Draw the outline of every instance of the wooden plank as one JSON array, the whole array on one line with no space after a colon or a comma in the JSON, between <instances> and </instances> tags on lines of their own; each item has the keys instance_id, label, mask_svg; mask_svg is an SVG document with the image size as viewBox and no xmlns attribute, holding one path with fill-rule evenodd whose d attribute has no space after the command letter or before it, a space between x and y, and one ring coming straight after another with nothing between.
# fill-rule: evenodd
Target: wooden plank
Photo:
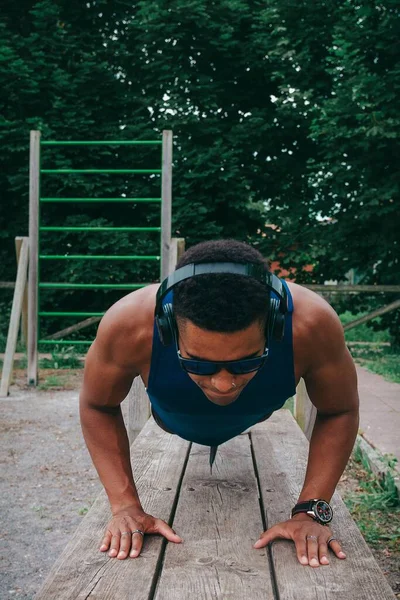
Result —
<instances>
[{"instance_id":1,"label":"wooden plank","mask_svg":"<svg viewBox=\"0 0 400 600\"><path fill-rule=\"evenodd\" d=\"M400 299L385 306L375 310L370 313L350 322L346 323L343 327L344 331L347 331L351 329L367 322L375 318L384 314L400 308Z\"/></svg>"},{"instance_id":2,"label":"wooden plank","mask_svg":"<svg viewBox=\"0 0 400 600\"><path fill-rule=\"evenodd\" d=\"M21 331L21 341L24 346L27 347L28 331L28 295L27 282L26 282L23 295L22 306ZM16 237L15 240L16 253L17 265L18 266L20 259L21 249L24 237Z\"/></svg>"},{"instance_id":3,"label":"wooden plank","mask_svg":"<svg viewBox=\"0 0 400 600\"><path fill-rule=\"evenodd\" d=\"M65 336L88 327L99 322L101 319L101 317L94 316L96 317L91 317L77 323L48 336L47 335L44 339L48 340L52 340L61 339Z\"/></svg>"},{"instance_id":4,"label":"wooden plank","mask_svg":"<svg viewBox=\"0 0 400 600\"><path fill-rule=\"evenodd\" d=\"M172 162L173 140L173 133L169 130L164 130L162 141L162 199L161 222L161 280L165 279L168 275L169 263L169 258L171 239L172 188Z\"/></svg>"},{"instance_id":5,"label":"wooden plank","mask_svg":"<svg viewBox=\"0 0 400 600\"><path fill-rule=\"evenodd\" d=\"M1 288L8 289L14 289L15 287L15 282L6 282L2 281L1 283L0 281L0 290Z\"/></svg>"},{"instance_id":6,"label":"wooden plank","mask_svg":"<svg viewBox=\"0 0 400 600\"><path fill-rule=\"evenodd\" d=\"M219 599L242 600L273 600L273 593L266 550L256 551L252 547L263 528L256 481L248 436L242 435L219 447L212 475L209 466L209 448L193 444L184 478L174 521L174 528L184 541L183 545L177 546L169 544L165 555L162 572L156 589L155 600Z\"/></svg>"},{"instance_id":7,"label":"wooden plank","mask_svg":"<svg viewBox=\"0 0 400 600\"><path fill-rule=\"evenodd\" d=\"M6 345L5 356L0 387L0 396L4 397L8 395L12 372L20 322L24 295L27 277L29 250L29 245L28 238L23 238L21 249L20 259L18 264L18 268L11 313Z\"/></svg>"},{"instance_id":8,"label":"wooden plank","mask_svg":"<svg viewBox=\"0 0 400 600\"><path fill-rule=\"evenodd\" d=\"M310 441L315 421L317 412L316 407L312 404L308 395L305 383L301 378L296 388L296 392L294 406L294 414L296 421L308 440Z\"/></svg>"},{"instance_id":9,"label":"wooden plank","mask_svg":"<svg viewBox=\"0 0 400 600\"><path fill-rule=\"evenodd\" d=\"M145 536L143 552L138 559L117 560L109 558L107 553L99 553L100 542L110 517L110 512L106 493L102 492L55 564L35 600L91 600L148 600L151 596L154 574L165 544L161 536ZM179 492L181 474L185 465L190 444L179 438L165 433L151 419L131 448L131 457L135 480L144 509L155 516L170 522L176 497Z\"/></svg>"},{"instance_id":10,"label":"wooden plank","mask_svg":"<svg viewBox=\"0 0 400 600\"><path fill-rule=\"evenodd\" d=\"M28 303L28 345L27 349L28 359L28 365L27 376L29 385L37 385L38 365L37 347L38 337L38 285L39 221L40 167L40 139L41 135L40 131L30 131L30 164L29 187L29 257L30 255L29 266Z\"/></svg>"},{"instance_id":11,"label":"wooden plank","mask_svg":"<svg viewBox=\"0 0 400 600\"><path fill-rule=\"evenodd\" d=\"M332 529L337 537L342 541L347 557L345 561L336 559L331 552L330 565L317 568L301 566L297 559L293 542L282 540L272 543L272 555L280 600L362 600L394 600L394 595L339 495L335 493L332 502L335 513ZM267 520L269 526L287 519L293 506L297 500L304 478L308 449L308 443L288 411L278 411L268 421L253 428L251 434L259 477L262 499Z\"/></svg>"},{"instance_id":12,"label":"wooden plank","mask_svg":"<svg viewBox=\"0 0 400 600\"><path fill-rule=\"evenodd\" d=\"M140 377L136 377L133 382L127 398L125 400L128 404L128 415L127 430L130 443L132 444L148 420L151 414L149 398L142 380Z\"/></svg>"}]
</instances>

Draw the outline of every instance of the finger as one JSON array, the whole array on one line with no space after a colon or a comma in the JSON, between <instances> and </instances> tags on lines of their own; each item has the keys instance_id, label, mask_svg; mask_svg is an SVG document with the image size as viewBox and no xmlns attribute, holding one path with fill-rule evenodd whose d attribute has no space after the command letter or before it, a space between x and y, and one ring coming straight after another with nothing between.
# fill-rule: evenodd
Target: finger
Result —
<instances>
[{"instance_id":1,"label":"finger","mask_svg":"<svg viewBox=\"0 0 400 600\"><path fill-rule=\"evenodd\" d=\"M130 557L132 558L136 558L140 553L142 549L143 543L143 536L138 532L131 534L131 548Z\"/></svg>"},{"instance_id":2,"label":"finger","mask_svg":"<svg viewBox=\"0 0 400 600\"><path fill-rule=\"evenodd\" d=\"M120 542L120 546L119 551L117 557L119 559L124 559L128 556L130 548L131 548L131 543L132 535L130 529L129 531L125 531L121 532Z\"/></svg>"},{"instance_id":3,"label":"finger","mask_svg":"<svg viewBox=\"0 0 400 600\"><path fill-rule=\"evenodd\" d=\"M108 550L111 541L112 535L110 531L107 531L103 538L100 548L100 551L103 552L107 550Z\"/></svg>"},{"instance_id":4,"label":"finger","mask_svg":"<svg viewBox=\"0 0 400 600\"><path fill-rule=\"evenodd\" d=\"M329 547L334 553L337 557L341 559L345 559L346 555L343 551L341 545L339 541L335 539L336 540L332 540L329 544Z\"/></svg>"},{"instance_id":5,"label":"finger","mask_svg":"<svg viewBox=\"0 0 400 600\"><path fill-rule=\"evenodd\" d=\"M307 546L308 562L311 567L319 567L318 548L319 547L318 538L315 536L307 536Z\"/></svg>"},{"instance_id":6,"label":"finger","mask_svg":"<svg viewBox=\"0 0 400 600\"><path fill-rule=\"evenodd\" d=\"M297 557L299 561L302 565L308 565L309 561L308 560L307 546L306 541L303 537L300 539L296 539L295 542L296 551Z\"/></svg>"},{"instance_id":7,"label":"finger","mask_svg":"<svg viewBox=\"0 0 400 600\"><path fill-rule=\"evenodd\" d=\"M162 535L169 541L176 543L180 543L183 541L181 537L175 533L175 531L164 521L160 519L156 519L154 527L154 533L158 533Z\"/></svg>"},{"instance_id":8,"label":"finger","mask_svg":"<svg viewBox=\"0 0 400 600\"><path fill-rule=\"evenodd\" d=\"M118 553L120 546L120 535L118 531L118 534L113 534L111 540L111 545L109 553L110 558L111 557L116 557Z\"/></svg>"},{"instance_id":9,"label":"finger","mask_svg":"<svg viewBox=\"0 0 400 600\"><path fill-rule=\"evenodd\" d=\"M324 542L320 542L319 547L319 558L320 564L324 565L328 565L329 564L328 553L328 548L326 543Z\"/></svg>"},{"instance_id":10,"label":"finger","mask_svg":"<svg viewBox=\"0 0 400 600\"><path fill-rule=\"evenodd\" d=\"M292 539L290 535L287 531L282 528L278 524L267 530L267 531L262 533L259 539L254 545L253 547L256 549L262 548L275 539L279 538Z\"/></svg>"}]
</instances>

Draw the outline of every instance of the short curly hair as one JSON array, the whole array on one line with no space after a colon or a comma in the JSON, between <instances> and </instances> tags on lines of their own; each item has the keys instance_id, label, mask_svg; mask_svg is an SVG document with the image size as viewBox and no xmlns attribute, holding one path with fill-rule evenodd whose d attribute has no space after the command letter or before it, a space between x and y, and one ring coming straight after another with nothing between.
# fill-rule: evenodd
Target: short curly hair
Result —
<instances>
[{"instance_id":1,"label":"short curly hair","mask_svg":"<svg viewBox=\"0 0 400 600\"><path fill-rule=\"evenodd\" d=\"M203 274L184 281L175 286L173 303L175 316L179 325L184 325L183 321L187 319L204 330L223 332L233 332L245 329L258 320L263 329L268 316L269 298L269 292L266 286L249 276L231 274L227 274ZM221 262L254 263L264 265L265 271L269 271L269 266L267 261L258 250L245 243L234 240L229 239L203 242L188 249L182 256L177 265L177 269L191 263Z\"/></svg>"}]
</instances>

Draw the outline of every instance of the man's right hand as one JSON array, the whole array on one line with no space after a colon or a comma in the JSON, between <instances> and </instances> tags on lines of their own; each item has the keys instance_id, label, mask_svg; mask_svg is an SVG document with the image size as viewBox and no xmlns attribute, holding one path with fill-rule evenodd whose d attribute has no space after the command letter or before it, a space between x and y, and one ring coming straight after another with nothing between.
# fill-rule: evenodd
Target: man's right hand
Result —
<instances>
[{"instance_id":1,"label":"man's right hand","mask_svg":"<svg viewBox=\"0 0 400 600\"><path fill-rule=\"evenodd\" d=\"M154 517L135 507L122 510L115 514L108 525L107 530L101 544L100 551L105 552L109 550L108 555L113 558L124 559L128 557L135 558L139 556L143 545L143 536L139 533L131 533L138 529L145 534L158 534L163 536L169 541L176 543L180 543L183 541L165 521Z\"/></svg>"}]
</instances>

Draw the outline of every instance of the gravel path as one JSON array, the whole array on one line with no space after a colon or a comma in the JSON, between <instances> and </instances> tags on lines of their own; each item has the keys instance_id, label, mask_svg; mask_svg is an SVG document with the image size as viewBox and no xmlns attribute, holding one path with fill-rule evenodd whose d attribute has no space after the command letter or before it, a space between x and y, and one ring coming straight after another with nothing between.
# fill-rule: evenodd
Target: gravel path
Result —
<instances>
[{"instance_id":1,"label":"gravel path","mask_svg":"<svg viewBox=\"0 0 400 600\"><path fill-rule=\"evenodd\" d=\"M101 486L82 437L78 413L78 391L11 391L11 397L0 399L0 478L1 484L0 507L0 534L2 551L0 557L0 599L6 600L10 598L33 599L52 565L100 490Z\"/></svg>"}]
</instances>

